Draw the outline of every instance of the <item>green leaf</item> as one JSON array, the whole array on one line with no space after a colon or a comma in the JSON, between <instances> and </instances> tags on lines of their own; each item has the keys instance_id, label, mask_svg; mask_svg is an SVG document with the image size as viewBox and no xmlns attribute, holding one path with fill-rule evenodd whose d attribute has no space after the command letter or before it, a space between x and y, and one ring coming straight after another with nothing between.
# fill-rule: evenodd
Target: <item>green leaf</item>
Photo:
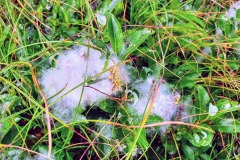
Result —
<instances>
[{"instance_id":1,"label":"green leaf","mask_svg":"<svg viewBox=\"0 0 240 160\"><path fill-rule=\"evenodd\" d=\"M110 18L108 22L108 31L111 45L114 51L114 52L119 53L121 51L123 44L123 38L121 26L117 19L116 18L113 14L110 14Z\"/></svg>"},{"instance_id":2,"label":"green leaf","mask_svg":"<svg viewBox=\"0 0 240 160\"><path fill-rule=\"evenodd\" d=\"M232 31L234 30L234 25L233 21L229 19L230 20L226 20L225 17L225 15L222 15L220 18L220 19L217 24L218 27L224 31L224 35L227 36L227 37L232 35Z\"/></svg>"},{"instance_id":3,"label":"green leaf","mask_svg":"<svg viewBox=\"0 0 240 160\"><path fill-rule=\"evenodd\" d=\"M1 142L3 138L8 132L12 127L13 126L13 122L12 124L9 119L5 119L1 122L0 123L0 129L1 127L0 132L0 142Z\"/></svg>"},{"instance_id":4,"label":"green leaf","mask_svg":"<svg viewBox=\"0 0 240 160\"><path fill-rule=\"evenodd\" d=\"M186 136L189 141L195 146L197 147L206 146L210 145L212 142L212 140L214 136L213 132L208 131L204 130L196 129L191 133L192 132L188 132ZM201 126L211 129L208 125L201 125Z\"/></svg>"},{"instance_id":5,"label":"green leaf","mask_svg":"<svg viewBox=\"0 0 240 160\"><path fill-rule=\"evenodd\" d=\"M177 153L177 149L176 145L173 144L166 139L164 143L163 144L163 145L165 149L168 153L169 154L173 155Z\"/></svg>"},{"instance_id":6,"label":"green leaf","mask_svg":"<svg viewBox=\"0 0 240 160\"><path fill-rule=\"evenodd\" d=\"M100 102L99 107L100 109L108 113L114 113L115 109L115 107L113 107L109 104L112 103L106 100L104 100Z\"/></svg>"},{"instance_id":7,"label":"green leaf","mask_svg":"<svg viewBox=\"0 0 240 160\"><path fill-rule=\"evenodd\" d=\"M163 119L163 118L155 114L151 115L150 115L147 120L146 124L151 124L165 121Z\"/></svg>"},{"instance_id":8,"label":"green leaf","mask_svg":"<svg viewBox=\"0 0 240 160\"><path fill-rule=\"evenodd\" d=\"M186 87L188 88L192 88L194 87L196 82L195 83L196 79L200 76L199 75L198 73L190 72L188 73L186 73L183 78L182 78L178 84L178 86L180 86L182 88ZM178 72L181 73L185 73L182 71Z\"/></svg>"},{"instance_id":9,"label":"green leaf","mask_svg":"<svg viewBox=\"0 0 240 160\"><path fill-rule=\"evenodd\" d=\"M143 77L141 78L145 79L149 76L147 75L152 72L152 69L147 67L142 67L142 70L140 74L141 76L139 77Z\"/></svg>"},{"instance_id":10,"label":"green leaf","mask_svg":"<svg viewBox=\"0 0 240 160\"><path fill-rule=\"evenodd\" d=\"M130 37L129 41L129 45L127 49L122 52L122 58L125 59L126 59L128 55L137 49L148 37L150 35L153 33L151 30L145 28L145 29L137 31Z\"/></svg>"},{"instance_id":11,"label":"green leaf","mask_svg":"<svg viewBox=\"0 0 240 160\"><path fill-rule=\"evenodd\" d=\"M204 87L200 85L197 85L196 88L197 92L195 93L196 101L195 105L197 106L197 113L206 113L207 111L207 105L210 101L210 97L208 93Z\"/></svg>"},{"instance_id":12,"label":"green leaf","mask_svg":"<svg viewBox=\"0 0 240 160\"><path fill-rule=\"evenodd\" d=\"M15 145L21 145L22 143L22 139L20 138L19 140L19 132L13 124L9 118L8 120L7 120L3 122L4 134L5 134L4 137L1 137L1 143L4 144L9 144L14 142ZM27 133L23 133L21 134L25 134Z\"/></svg>"},{"instance_id":13,"label":"green leaf","mask_svg":"<svg viewBox=\"0 0 240 160\"><path fill-rule=\"evenodd\" d=\"M188 37L187 38L181 37L175 39L178 41L178 42L180 46L189 51L197 52L198 48L198 47L193 41L192 43L192 39L199 38L199 36L192 36L191 39ZM198 43L201 44L201 43L202 42Z\"/></svg>"},{"instance_id":14,"label":"green leaf","mask_svg":"<svg viewBox=\"0 0 240 160\"><path fill-rule=\"evenodd\" d=\"M200 27L205 28L205 23L199 18L190 12L176 12L176 15L179 16L179 19L184 19L190 23L194 24L194 25L198 24Z\"/></svg>"},{"instance_id":15,"label":"green leaf","mask_svg":"<svg viewBox=\"0 0 240 160\"><path fill-rule=\"evenodd\" d=\"M21 103L21 99L18 95L17 97L14 93L7 93L9 94L4 94L0 95L0 106L2 102L3 106L7 107L9 110L12 106L14 107L18 105L19 105L20 101ZM1 112L1 107L0 110Z\"/></svg>"},{"instance_id":16,"label":"green leaf","mask_svg":"<svg viewBox=\"0 0 240 160\"><path fill-rule=\"evenodd\" d=\"M116 6L117 4L121 2L121 0L112 0L112 2L110 3L108 8L109 12L113 12L112 11Z\"/></svg>"},{"instance_id":17,"label":"green leaf","mask_svg":"<svg viewBox=\"0 0 240 160\"><path fill-rule=\"evenodd\" d=\"M42 5L40 5L38 6L36 12L37 10L37 14L38 20L39 18L42 22L43 20L43 15L42 11L43 13L43 9Z\"/></svg>"},{"instance_id":18,"label":"green leaf","mask_svg":"<svg viewBox=\"0 0 240 160\"><path fill-rule=\"evenodd\" d=\"M126 148L125 149L127 152L127 154L130 150L135 144L133 143L134 141L134 135L132 134L130 134L130 132L126 130L123 130L123 135L127 137L126 138L125 141L126 139ZM129 135L127 136L125 135Z\"/></svg>"},{"instance_id":19,"label":"green leaf","mask_svg":"<svg viewBox=\"0 0 240 160\"><path fill-rule=\"evenodd\" d=\"M119 1L119 2L114 8L113 14L117 16L122 13L124 12L124 4L122 0Z\"/></svg>"},{"instance_id":20,"label":"green leaf","mask_svg":"<svg viewBox=\"0 0 240 160\"><path fill-rule=\"evenodd\" d=\"M178 0L171 0L171 2L169 6L167 6L171 9L177 9L181 6L181 2Z\"/></svg>"},{"instance_id":21,"label":"green leaf","mask_svg":"<svg viewBox=\"0 0 240 160\"><path fill-rule=\"evenodd\" d=\"M210 126L215 130L216 130L220 132L227 133L239 133L240 131L240 121L239 121L236 119L229 118L227 119L223 119L219 121L214 123L214 125Z\"/></svg>"},{"instance_id":22,"label":"green leaf","mask_svg":"<svg viewBox=\"0 0 240 160\"><path fill-rule=\"evenodd\" d=\"M220 110L228 110L232 111L236 109L237 111L238 107L238 102L236 101L230 101L229 99L225 98L221 99L217 101L217 106L219 109Z\"/></svg>"},{"instance_id":23,"label":"green leaf","mask_svg":"<svg viewBox=\"0 0 240 160\"><path fill-rule=\"evenodd\" d=\"M11 26L9 24L7 27L6 26L1 34L0 32L0 47L4 45L4 42L7 37L7 36L10 32L10 30ZM0 29L0 31L1 31L1 30Z\"/></svg>"},{"instance_id":24,"label":"green leaf","mask_svg":"<svg viewBox=\"0 0 240 160\"><path fill-rule=\"evenodd\" d=\"M68 129L69 128L63 128L61 131L61 138L64 139L65 144L69 144L71 140L74 133L73 131Z\"/></svg>"},{"instance_id":25,"label":"green leaf","mask_svg":"<svg viewBox=\"0 0 240 160\"><path fill-rule=\"evenodd\" d=\"M198 95L198 99L201 100L201 104L205 106L206 105L210 102L210 97L208 93L204 87L200 85L197 86Z\"/></svg>"},{"instance_id":26,"label":"green leaf","mask_svg":"<svg viewBox=\"0 0 240 160\"><path fill-rule=\"evenodd\" d=\"M69 19L70 21L70 12L66 12L67 9L68 11L68 6L67 8L63 7L60 7L59 10L59 14L60 18L64 23L61 24L64 25L66 27L70 26L69 25L69 21L70 23Z\"/></svg>"},{"instance_id":27,"label":"green leaf","mask_svg":"<svg viewBox=\"0 0 240 160\"><path fill-rule=\"evenodd\" d=\"M90 41L99 48L103 49L103 50L107 48L106 44L101 40L97 38L94 38Z\"/></svg>"},{"instance_id":28,"label":"green leaf","mask_svg":"<svg viewBox=\"0 0 240 160\"><path fill-rule=\"evenodd\" d=\"M188 159L193 160L195 159L194 151L193 148L187 145L183 144L182 147L182 151L183 149L184 154Z\"/></svg>"},{"instance_id":29,"label":"green leaf","mask_svg":"<svg viewBox=\"0 0 240 160\"><path fill-rule=\"evenodd\" d=\"M147 149L149 146L149 144L146 137L146 130L144 129L142 129L139 137L138 142L139 146L141 146L141 148Z\"/></svg>"},{"instance_id":30,"label":"green leaf","mask_svg":"<svg viewBox=\"0 0 240 160\"><path fill-rule=\"evenodd\" d=\"M200 156L202 160L212 160L212 159L209 155L205 154L201 154Z\"/></svg>"}]
</instances>

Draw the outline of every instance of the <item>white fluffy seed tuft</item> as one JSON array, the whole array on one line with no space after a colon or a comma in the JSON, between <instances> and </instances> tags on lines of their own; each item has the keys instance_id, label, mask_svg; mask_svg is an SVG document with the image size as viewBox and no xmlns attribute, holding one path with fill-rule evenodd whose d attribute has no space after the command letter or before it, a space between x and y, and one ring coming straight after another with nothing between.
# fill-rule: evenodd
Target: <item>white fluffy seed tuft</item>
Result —
<instances>
[{"instance_id":1,"label":"white fluffy seed tuft","mask_svg":"<svg viewBox=\"0 0 240 160\"><path fill-rule=\"evenodd\" d=\"M111 78L111 68L115 66L118 77L119 82L125 84L124 81L128 82L130 81L127 70L124 65L117 66L119 62L120 62L116 56L112 56L112 58L108 60L108 64L106 67L105 65L107 61L106 56L99 51L85 46L74 46L73 48L62 52L57 59L56 67L48 70L43 71L43 73L39 80L41 85L43 86L43 90L52 105L51 109L54 114L65 122L67 123L72 121L74 116L74 111L79 105L82 111L84 110L86 105L92 105L97 103L110 97L108 96L114 94L120 90L116 89L113 90L113 86L115 82L115 78Z\"/></svg>"},{"instance_id":2,"label":"white fluffy seed tuft","mask_svg":"<svg viewBox=\"0 0 240 160\"><path fill-rule=\"evenodd\" d=\"M160 82L159 81L160 85L158 89L157 87L157 83L154 87L154 81L156 81L157 80L153 77L148 77L144 82L136 86L136 88L140 94L139 95L139 99L137 103L133 106L139 116L143 115L145 110L146 111L146 113L150 106L151 102L153 103L150 113L153 114L157 115L164 119L164 121L170 121L172 118L176 113L178 109L178 101L180 98L180 93L171 91L169 87L164 81ZM165 132L164 131L168 128L165 127L161 127L161 131ZM154 97L156 98L154 100L153 96Z\"/></svg>"}]
</instances>

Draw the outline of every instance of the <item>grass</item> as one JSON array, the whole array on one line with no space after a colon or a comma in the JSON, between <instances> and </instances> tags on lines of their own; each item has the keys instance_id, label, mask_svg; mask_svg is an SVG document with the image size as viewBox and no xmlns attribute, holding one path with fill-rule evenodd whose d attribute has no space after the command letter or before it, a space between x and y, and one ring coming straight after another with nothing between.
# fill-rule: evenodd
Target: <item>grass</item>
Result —
<instances>
[{"instance_id":1,"label":"grass","mask_svg":"<svg viewBox=\"0 0 240 160\"><path fill-rule=\"evenodd\" d=\"M182 2L178 0L152 0L138 1L130 0L116 1L102 0L87 1L83 0L77 1L68 0L64 1L19 1L2 0L0 4L0 124L0 159L37 159L41 156L47 159L207 159L240 159L240 121L239 117L240 65L240 37L239 26L240 16L239 3L232 0L224 1L187 0ZM87 47L101 51L108 61L111 54L115 54L121 61L116 67L125 66L129 68L131 82L127 84L125 80L119 81L119 77L114 79L115 74L121 74L111 68L107 68L93 77L86 77L81 85L93 83L98 76L110 71L113 76L108 79L117 81L117 86L123 89L112 96L108 99L103 100L82 110L74 110L76 116L83 116L87 119L75 120L69 123L65 123L52 111L57 103L50 103L39 80L43 72L56 66L57 59L61 52L75 45L84 45L83 41L87 39L93 43ZM167 82L172 92L179 92L182 97L176 100L177 113L172 117L172 121L166 121L161 117L151 112L157 97L157 89L162 82L156 83L151 90L151 95L147 104L142 104L146 109L144 115L139 115L134 110L133 103L139 101L141 93L133 86L142 80L146 80L150 75ZM169 126L163 134L159 129L164 126ZM230 16L230 9L235 11L235 15ZM111 45L112 51L107 45ZM237 4L235 8L231 6ZM79 97L83 94L79 93Z\"/></svg>"}]
</instances>

